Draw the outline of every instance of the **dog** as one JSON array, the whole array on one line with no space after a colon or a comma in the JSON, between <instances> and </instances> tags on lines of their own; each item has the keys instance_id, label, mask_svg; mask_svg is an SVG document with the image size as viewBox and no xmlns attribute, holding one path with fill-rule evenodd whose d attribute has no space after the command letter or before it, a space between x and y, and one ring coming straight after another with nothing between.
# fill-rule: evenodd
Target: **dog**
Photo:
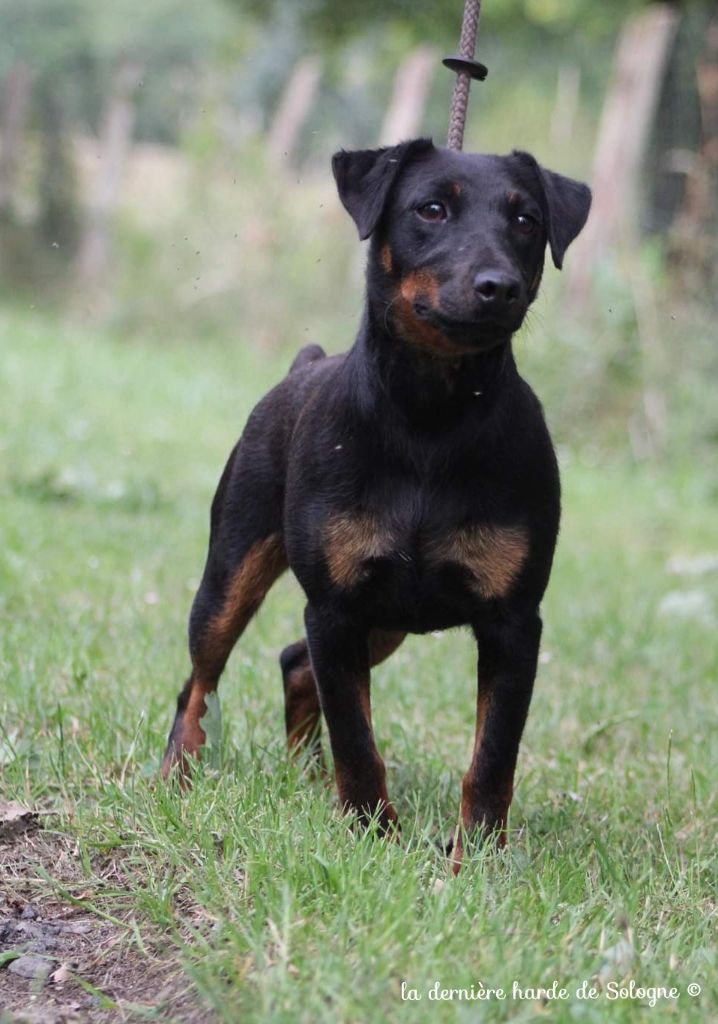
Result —
<instances>
[{"instance_id":1,"label":"dog","mask_svg":"<svg viewBox=\"0 0 718 1024\"><path fill-rule=\"evenodd\" d=\"M372 728L369 671L397 649L406 635L469 625L479 649L477 716L472 758L462 783L461 826L451 854L457 871L467 835L493 836L504 845L518 751L535 678L542 625L539 610L551 569L561 513L558 465L539 401L516 369L511 343L539 289L547 244L557 269L587 219L592 197L588 186L545 169L524 151L496 157L436 148L429 139L414 139L389 148L335 153L332 165L340 199L369 245L365 310L356 341L346 354L328 357L316 344L301 349L287 376L256 405L221 477L212 505L208 558L189 621L191 673L180 695L162 770L186 775L206 738L200 722L232 649L278 576L290 567L306 595L305 636L281 653L288 746L321 758L321 717L327 724L340 803L363 823L373 820L382 832L395 834L398 824Z\"/></svg>"}]
</instances>

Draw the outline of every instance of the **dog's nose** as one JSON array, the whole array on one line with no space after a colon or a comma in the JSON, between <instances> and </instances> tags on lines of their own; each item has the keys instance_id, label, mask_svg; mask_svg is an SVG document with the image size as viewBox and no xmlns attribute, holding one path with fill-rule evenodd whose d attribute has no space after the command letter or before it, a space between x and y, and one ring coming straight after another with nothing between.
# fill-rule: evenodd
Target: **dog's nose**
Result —
<instances>
[{"instance_id":1,"label":"dog's nose","mask_svg":"<svg viewBox=\"0 0 718 1024\"><path fill-rule=\"evenodd\" d=\"M490 305L497 307L504 305L510 306L517 301L520 295L520 284L517 279L500 271L479 272L474 279L474 289L483 305Z\"/></svg>"}]
</instances>

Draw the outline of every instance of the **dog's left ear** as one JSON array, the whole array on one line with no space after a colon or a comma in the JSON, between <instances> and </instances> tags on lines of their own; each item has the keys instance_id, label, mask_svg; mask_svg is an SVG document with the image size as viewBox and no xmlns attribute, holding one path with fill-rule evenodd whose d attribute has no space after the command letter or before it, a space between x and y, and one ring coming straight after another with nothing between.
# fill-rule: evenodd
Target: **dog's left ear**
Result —
<instances>
[{"instance_id":1,"label":"dog's left ear","mask_svg":"<svg viewBox=\"0 0 718 1024\"><path fill-rule=\"evenodd\" d=\"M431 140L423 138L401 143L395 146L371 150L349 151L341 150L332 157L332 168L341 201L355 222L361 240L368 238L376 227L383 211L391 187L408 161L434 148Z\"/></svg>"},{"instance_id":2,"label":"dog's left ear","mask_svg":"<svg viewBox=\"0 0 718 1024\"><path fill-rule=\"evenodd\" d=\"M568 247L585 225L591 205L592 195L589 186L575 180L545 169L529 154L515 151L513 155L520 158L523 162L530 162L536 171L543 192L544 208L547 219L547 235L554 264L558 269L562 268L564 255Z\"/></svg>"}]
</instances>

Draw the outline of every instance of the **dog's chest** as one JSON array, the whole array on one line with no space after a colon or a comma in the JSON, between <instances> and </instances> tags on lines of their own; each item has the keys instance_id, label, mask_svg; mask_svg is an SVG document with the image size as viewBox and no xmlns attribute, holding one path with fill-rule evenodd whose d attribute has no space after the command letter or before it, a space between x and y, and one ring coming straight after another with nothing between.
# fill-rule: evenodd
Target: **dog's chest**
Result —
<instances>
[{"instance_id":1,"label":"dog's chest","mask_svg":"<svg viewBox=\"0 0 718 1024\"><path fill-rule=\"evenodd\" d=\"M394 510L386 512L342 512L329 517L324 529L324 548L327 567L332 580L339 588L351 591L377 581L407 591L405 598L411 600L412 587L419 593L423 587L437 587L436 598L454 589L488 600L507 596L519 575L528 556L528 533L520 526L495 525L480 521L452 525L439 515L432 516L430 509L424 516Z\"/></svg>"}]
</instances>

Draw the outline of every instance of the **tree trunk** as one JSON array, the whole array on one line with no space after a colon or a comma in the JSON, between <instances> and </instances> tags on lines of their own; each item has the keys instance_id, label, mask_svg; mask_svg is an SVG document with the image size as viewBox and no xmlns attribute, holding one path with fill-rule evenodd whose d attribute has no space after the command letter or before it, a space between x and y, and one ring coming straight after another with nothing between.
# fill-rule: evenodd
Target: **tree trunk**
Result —
<instances>
[{"instance_id":1,"label":"tree trunk","mask_svg":"<svg viewBox=\"0 0 718 1024\"><path fill-rule=\"evenodd\" d=\"M15 190L20 150L32 88L32 78L29 65L19 60L11 67L2 84L2 103L0 110L0 213L10 211Z\"/></svg>"},{"instance_id":2,"label":"tree trunk","mask_svg":"<svg viewBox=\"0 0 718 1024\"><path fill-rule=\"evenodd\" d=\"M307 56L298 61L293 70L285 87L271 126L268 139L268 148L271 160L278 166L287 166L291 164L292 155L316 97L321 75L321 65L319 59L313 56Z\"/></svg>"},{"instance_id":3,"label":"tree trunk","mask_svg":"<svg viewBox=\"0 0 718 1024\"><path fill-rule=\"evenodd\" d=\"M701 159L704 169L707 197L702 210L705 218L703 225L704 232L710 239L711 250L708 257L714 276L718 273L718 247L716 243L716 227L718 227L718 201L716 197L718 190L718 14L710 22L705 48L698 63L697 72L698 87L701 103L703 134L703 144L701 150ZM710 226L706 232L706 225Z\"/></svg>"},{"instance_id":4,"label":"tree trunk","mask_svg":"<svg viewBox=\"0 0 718 1024\"><path fill-rule=\"evenodd\" d=\"M438 54L432 47L422 46L413 50L400 65L395 76L393 94L382 125L380 136L380 145L393 145L403 140L417 136L420 132L430 86L438 61Z\"/></svg>"},{"instance_id":5,"label":"tree trunk","mask_svg":"<svg viewBox=\"0 0 718 1024\"><path fill-rule=\"evenodd\" d=\"M39 105L42 121L42 159L38 190L40 203L40 208L37 226L40 238L48 245L60 250L59 256L65 269L70 269L72 256L76 248L78 237L78 217L76 176L72 150L64 124L64 112L56 89L46 83L40 86Z\"/></svg>"},{"instance_id":6,"label":"tree trunk","mask_svg":"<svg viewBox=\"0 0 718 1024\"><path fill-rule=\"evenodd\" d=\"M558 69L556 96L550 122L550 134L551 142L556 145L566 145L571 139L573 133L579 106L581 82L581 71L579 66L575 64L562 64Z\"/></svg>"},{"instance_id":7,"label":"tree trunk","mask_svg":"<svg viewBox=\"0 0 718 1024\"><path fill-rule=\"evenodd\" d=\"M653 3L630 18L624 26L618 41L612 80L602 114L592 174L593 200L592 211L586 229L576 245L569 271L568 299L573 306L588 300L593 271L611 248L635 242L640 172L659 96L667 59L679 20L679 9L671 3Z\"/></svg>"},{"instance_id":8,"label":"tree trunk","mask_svg":"<svg viewBox=\"0 0 718 1024\"><path fill-rule=\"evenodd\" d=\"M704 148L707 157L714 167L718 167L718 15L716 15L709 24L704 50L698 62L697 71L698 88L701 104L703 126Z\"/></svg>"},{"instance_id":9,"label":"tree trunk","mask_svg":"<svg viewBox=\"0 0 718 1024\"><path fill-rule=\"evenodd\" d=\"M692 290L713 288L711 278L718 273L718 243L716 239L718 224L718 88L718 16L712 19L707 28L704 48L696 64L696 76L701 112L702 137L699 151L685 159L685 190L682 206L670 228L670 254L684 283Z\"/></svg>"},{"instance_id":10,"label":"tree trunk","mask_svg":"<svg viewBox=\"0 0 718 1024\"><path fill-rule=\"evenodd\" d=\"M98 141L98 170L87 211L76 262L77 284L82 289L93 288L103 284L110 262L112 220L116 212L119 200L121 180L131 145L135 116L134 98L141 81L142 67L132 59L125 59L118 66L102 117Z\"/></svg>"}]
</instances>

